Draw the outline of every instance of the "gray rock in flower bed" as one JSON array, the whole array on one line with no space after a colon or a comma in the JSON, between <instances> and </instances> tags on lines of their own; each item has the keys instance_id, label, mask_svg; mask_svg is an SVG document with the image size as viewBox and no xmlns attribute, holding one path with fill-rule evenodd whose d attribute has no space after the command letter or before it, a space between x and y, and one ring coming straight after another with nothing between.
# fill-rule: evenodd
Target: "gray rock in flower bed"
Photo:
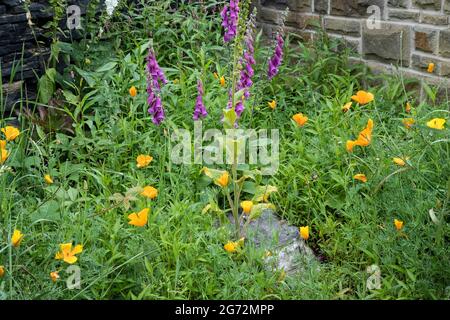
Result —
<instances>
[{"instance_id":1,"label":"gray rock in flower bed","mask_svg":"<svg viewBox=\"0 0 450 320\"><path fill-rule=\"evenodd\" d=\"M244 230L243 236L256 247L264 249L271 252L271 256L266 257L266 261L269 268L281 270L291 273L302 270L306 264L315 258L312 250L306 245L304 240L300 237L298 228L290 225L285 221L278 218L274 211L268 209L263 211L260 217L250 222ZM234 217L229 217L230 221L234 224ZM245 222L241 222L241 227L243 226Z\"/></svg>"}]
</instances>

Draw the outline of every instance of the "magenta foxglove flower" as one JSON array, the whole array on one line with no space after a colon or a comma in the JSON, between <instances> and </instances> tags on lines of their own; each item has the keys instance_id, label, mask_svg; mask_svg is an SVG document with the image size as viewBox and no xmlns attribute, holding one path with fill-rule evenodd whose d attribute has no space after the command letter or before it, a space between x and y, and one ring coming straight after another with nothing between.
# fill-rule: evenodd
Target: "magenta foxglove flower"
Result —
<instances>
[{"instance_id":1,"label":"magenta foxglove flower","mask_svg":"<svg viewBox=\"0 0 450 320\"><path fill-rule=\"evenodd\" d=\"M230 0L229 4L225 6L221 12L222 21L222 25L225 31L224 36L224 41L227 42L233 40L237 33L238 22L239 8L239 0Z\"/></svg>"},{"instance_id":2,"label":"magenta foxglove flower","mask_svg":"<svg viewBox=\"0 0 450 320\"><path fill-rule=\"evenodd\" d=\"M160 93L161 85L168 84L164 74L162 70L159 66L154 53L152 50L150 50L147 59L147 89L148 97L147 102L149 106L148 112L152 115L152 122L157 125L158 125L164 120L165 116L164 110L162 104Z\"/></svg>"},{"instance_id":3,"label":"magenta foxglove flower","mask_svg":"<svg viewBox=\"0 0 450 320\"><path fill-rule=\"evenodd\" d=\"M269 62L268 71L268 75L269 79L272 79L278 73L279 69L278 69L282 62L283 56L283 49L284 41L281 35L281 34L278 33L276 39L276 43L275 50L273 55L270 59Z\"/></svg>"},{"instance_id":4,"label":"magenta foxglove flower","mask_svg":"<svg viewBox=\"0 0 450 320\"><path fill-rule=\"evenodd\" d=\"M208 114L204 105L203 101L203 97L204 93L202 81L198 79L197 88L198 94L194 111L193 118L195 121L199 119L199 117L205 118Z\"/></svg>"}]
</instances>

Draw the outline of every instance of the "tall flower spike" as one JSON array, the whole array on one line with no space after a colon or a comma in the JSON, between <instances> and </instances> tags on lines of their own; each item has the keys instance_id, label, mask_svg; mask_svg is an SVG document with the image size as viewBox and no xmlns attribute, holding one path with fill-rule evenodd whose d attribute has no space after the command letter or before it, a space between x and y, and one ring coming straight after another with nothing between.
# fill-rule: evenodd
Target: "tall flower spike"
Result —
<instances>
[{"instance_id":1,"label":"tall flower spike","mask_svg":"<svg viewBox=\"0 0 450 320\"><path fill-rule=\"evenodd\" d=\"M224 36L224 42L228 42L234 39L237 34L238 21L239 9L239 0L230 0L229 4L225 6L221 12L222 21L222 25L225 31Z\"/></svg>"},{"instance_id":2,"label":"tall flower spike","mask_svg":"<svg viewBox=\"0 0 450 320\"><path fill-rule=\"evenodd\" d=\"M205 118L208 114L204 105L203 101L203 97L204 93L202 81L198 79L197 88L198 94L197 98L194 112L193 117L194 121L199 119L199 117Z\"/></svg>"},{"instance_id":3,"label":"tall flower spike","mask_svg":"<svg viewBox=\"0 0 450 320\"><path fill-rule=\"evenodd\" d=\"M147 102L149 106L148 112L153 116L152 121L154 124L158 125L165 119L165 115L160 95L161 84L164 85L168 82L162 70L159 66L154 53L152 50L150 50L147 59L147 91L148 95Z\"/></svg>"},{"instance_id":4,"label":"tall flower spike","mask_svg":"<svg viewBox=\"0 0 450 320\"><path fill-rule=\"evenodd\" d=\"M277 74L279 70L279 66L281 65L283 57L283 49L284 41L282 36L279 32L276 37L276 44L273 56L270 58L269 62L268 71L268 75L269 79L272 79Z\"/></svg>"}]
</instances>

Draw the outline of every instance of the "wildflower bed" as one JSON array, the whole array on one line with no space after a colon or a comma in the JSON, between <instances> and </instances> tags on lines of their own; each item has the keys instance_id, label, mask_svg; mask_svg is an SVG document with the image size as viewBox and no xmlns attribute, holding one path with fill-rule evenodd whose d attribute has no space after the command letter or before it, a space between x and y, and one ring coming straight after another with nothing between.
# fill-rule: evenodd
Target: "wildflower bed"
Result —
<instances>
[{"instance_id":1,"label":"wildflower bed","mask_svg":"<svg viewBox=\"0 0 450 320\"><path fill-rule=\"evenodd\" d=\"M363 67L348 64L348 53L324 36L312 46L280 31L269 44L256 32L248 1L232 1L182 5L175 11L170 10L170 0L136 7L118 8L106 23L108 28L76 43L54 42L60 58L68 63L63 73L49 67L40 82L39 102L29 101L20 107L20 129L8 124L10 117L2 120L0 185L0 296L7 299L181 299L361 299L450 298L449 237L450 154L448 94L437 100L437 88L427 89L428 100L419 102L406 79L372 75ZM255 167L240 168L235 164L205 168L202 164L178 165L171 162L172 133L179 128L193 130L195 121L201 121L205 129L226 127L278 129L280 141L279 169L273 176L261 176ZM262 209L273 207L280 217L299 227L299 234L319 258L299 275L266 268L266 248L256 248L241 236L240 226L228 223L227 214L237 219L257 219ZM40 119L27 112L26 108L40 110ZM54 91L46 85L54 74Z\"/></svg>"}]
</instances>

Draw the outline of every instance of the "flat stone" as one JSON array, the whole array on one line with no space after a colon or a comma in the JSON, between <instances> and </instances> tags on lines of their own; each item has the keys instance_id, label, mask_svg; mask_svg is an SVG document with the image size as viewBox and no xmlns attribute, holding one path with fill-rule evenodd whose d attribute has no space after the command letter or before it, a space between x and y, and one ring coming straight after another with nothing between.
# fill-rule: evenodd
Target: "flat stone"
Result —
<instances>
[{"instance_id":1,"label":"flat stone","mask_svg":"<svg viewBox=\"0 0 450 320\"><path fill-rule=\"evenodd\" d=\"M6 10L6 7L4 5L0 5L0 14L5 14Z\"/></svg>"},{"instance_id":2,"label":"flat stone","mask_svg":"<svg viewBox=\"0 0 450 320\"><path fill-rule=\"evenodd\" d=\"M315 13L326 14L328 13L328 8L329 8L328 4L329 4L328 0L315 0L314 3L314 11Z\"/></svg>"},{"instance_id":3,"label":"flat stone","mask_svg":"<svg viewBox=\"0 0 450 320\"><path fill-rule=\"evenodd\" d=\"M450 15L450 0L444 0L444 4L443 8L445 13L449 13Z\"/></svg>"},{"instance_id":4,"label":"flat stone","mask_svg":"<svg viewBox=\"0 0 450 320\"><path fill-rule=\"evenodd\" d=\"M340 34L352 36L360 36L361 32L361 20L342 19L326 17L324 20L324 26L327 31Z\"/></svg>"},{"instance_id":5,"label":"flat stone","mask_svg":"<svg viewBox=\"0 0 450 320\"><path fill-rule=\"evenodd\" d=\"M7 14L0 16L0 25L3 24L10 24L22 22L27 22L27 18L25 13L21 14Z\"/></svg>"},{"instance_id":6,"label":"flat stone","mask_svg":"<svg viewBox=\"0 0 450 320\"><path fill-rule=\"evenodd\" d=\"M271 252L272 256L268 257L266 260L275 262L276 269L283 269L287 272L299 271L305 266L300 264L305 261L310 261L315 258L312 250L306 245L304 240L300 237L298 227L288 225L286 221L280 220L272 210L264 210L261 216L248 224L242 236L256 247L264 249ZM234 226L234 219L230 216L230 221ZM243 226L244 222L240 224Z\"/></svg>"},{"instance_id":7,"label":"flat stone","mask_svg":"<svg viewBox=\"0 0 450 320\"><path fill-rule=\"evenodd\" d=\"M400 21L410 21L419 22L420 18L420 13L406 10L393 10L391 9L388 11L389 15L389 20Z\"/></svg>"},{"instance_id":8,"label":"flat stone","mask_svg":"<svg viewBox=\"0 0 450 320\"><path fill-rule=\"evenodd\" d=\"M412 0L412 2L413 6L417 8L433 10L439 11L441 7L441 0Z\"/></svg>"},{"instance_id":9,"label":"flat stone","mask_svg":"<svg viewBox=\"0 0 450 320\"><path fill-rule=\"evenodd\" d=\"M381 23L381 29L369 29L363 23L362 46L362 50L365 57L371 59L376 59L387 62L400 62L401 60L403 66L409 66L409 58L411 50L411 31L409 26L403 26L386 23Z\"/></svg>"},{"instance_id":10,"label":"flat stone","mask_svg":"<svg viewBox=\"0 0 450 320\"><path fill-rule=\"evenodd\" d=\"M445 57L450 57L450 29L445 29L447 30L442 30L440 31L439 44L439 54Z\"/></svg>"},{"instance_id":11,"label":"flat stone","mask_svg":"<svg viewBox=\"0 0 450 320\"><path fill-rule=\"evenodd\" d=\"M378 6L381 10L381 16L384 17L385 4L385 0L330 0L331 10L331 15L343 16L350 17L367 17L372 14L367 12L367 8L373 5Z\"/></svg>"},{"instance_id":12,"label":"flat stone","mask_svg":"<svg viewBox=\"0 0 450 320\"><path fill-rule=\"evenodd\" d=\"M400 8L408 8L409 2L409 0L388 0L388 5L389 7Z\"/></svg>"},{"instance_id":13,"label":"flat stone","mask_svg":"<svg viewBox=\"0 0 450 320\"><path fill-rule=\"evenodd\" d=\"M437 42L438 38L436 30L417 27L414 29L415 33L415 48L416 50L420 50L426 52L435 52L437 48Z\"/></svg>"},{"instance_id":14,"label":"flat stone","mask_svg":"<svg viewBox=\"0 0 450 320\"><path fill-rule=\"evenodd\" d=\"M287 4L290 10L294 11L303 12L311 12L311 8L312 6L311 4L312 0L287 0Z\"/></svg>"},{"instance_id":15,"label":"flat stone","mask_svg":"<svg viewBox=\"0 0 450 320\"><path fill-rule=\"evenodd\" d=\"M421 22L422 23L436 25L448 25L449 20L449 16L447 15L422 13Z\"/></svg>"},{"instance_id":16,"label":"flat stone","mask_svg":"<svg viewBox=\"0 0 450 320\"><path fill-rule=\"evenodd\" d=\"M450 62L444 62L444 61L440 63L439 71L439 75L449 77L450 75Z\"/></svg>"}]
</instances>

